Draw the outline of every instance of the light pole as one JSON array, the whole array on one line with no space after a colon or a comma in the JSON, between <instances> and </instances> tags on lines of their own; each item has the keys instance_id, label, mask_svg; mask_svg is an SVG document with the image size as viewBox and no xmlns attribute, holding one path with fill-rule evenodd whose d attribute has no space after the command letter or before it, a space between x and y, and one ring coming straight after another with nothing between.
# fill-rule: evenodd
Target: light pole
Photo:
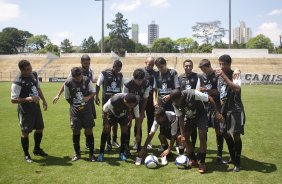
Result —
<instances>
[{"instance_id":1,"label":"light pole","mask_svg":"<svg viewBox=\"0 0 282 184\"><path fill-rule=\"evenodd\" d=\"M101 53L104 53L104 0L94 0L97 1L102 1L102 32L101 47Z\"/></svg>"},{"instance_id":2,"label":"light pole","mask_svg":"<svg viewBox=\"0 0 282 184\"><path fill-rule=\"evenodd\" d=\"M231 0L229 0L229 50L231 47Z\"/></svg>"}]
</instances>

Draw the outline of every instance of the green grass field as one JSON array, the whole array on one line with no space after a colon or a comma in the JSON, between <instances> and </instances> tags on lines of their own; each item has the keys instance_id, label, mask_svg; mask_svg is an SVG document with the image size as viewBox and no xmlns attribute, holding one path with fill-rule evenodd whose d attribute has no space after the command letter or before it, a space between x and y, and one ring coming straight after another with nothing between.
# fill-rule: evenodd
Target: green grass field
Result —
<instances>
[{"instance_id":1,"label":"green grass field","mask_svg":"<svg viewBox=\"0 0 282 184\"><path fill-rule=\"evenodd\" d=\"M20 128L18 122L16 110L16 105L10 103L10 87L11 83L0 83L0 150L0 183L6 184L9 183L162 183L255 183L280 183L282 175L281 171L282 167L282 145L281 141L282 133L282 86L243 86L242 93L247 119L245 129L245 134L242 138L243 143L242 162L242 171L238 173L229 172L233 165L217 165L213 162L216 155L215 136L213 129L210 129L208 135L207 173L203 175L199 174L196 168L184 170L177 169L174 164L174 160L170 160L169 165L155 170L149 170L143 165L138 167L134 165L135 154L125 162L118 161L118 150L115 149L109 153L105 154L105 161L101 163L90 163L88 160L88 153L84 148L85 139L83 133L81 137L82 159L74 163L70 161L73 153L71 130L69 123L68 105L62 97L57 105L53 105L51 102L61 84L42 83L41 85L49 106L48 111L43 112L45 124L45 128L42 147L50 155L45 158L32 156L34 161L31 165L23 161L23 152L20 143ZM95 153L97 156L102 125L101 116L101 107L97 107L98 118L94 129L95 145ZM156 149L159 144L156 136L153 142L155 146L153 152L158 155ZM30 152L32 152L33 146L33 135L30 136ZM228 159L227 147L224 143L224 157ZM146 122L144 122L144 129L146 126Z\"/></svg>"}]
</instances>

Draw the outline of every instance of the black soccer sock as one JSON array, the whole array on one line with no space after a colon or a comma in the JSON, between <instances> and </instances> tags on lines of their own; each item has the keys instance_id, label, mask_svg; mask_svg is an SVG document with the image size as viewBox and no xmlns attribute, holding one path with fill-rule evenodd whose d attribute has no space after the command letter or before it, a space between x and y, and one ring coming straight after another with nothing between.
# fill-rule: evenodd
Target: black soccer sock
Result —
<instances>
[{"instance_id":1,"label":"black soccer sock","mask_svg":"<svg viewBox=\"0 0 282 184\"><path fill-rule=\"evenodd\" d=\"M242 149L242 142L241 137L239 140L235 140L235 163L234 161L235 166L240 166L240 160Z\"/></svg>"},{"instance_id":2,"label":"black soccer sock","mask_svg":"<svg viewBox=\"0 0 282 184\"><path fill-rule=\"evenodd\" d=\"M129 147L129 145L131 133L131 127L128 127L128 130L126 136L126 141L125 141L127 145L128 149Z\"/></svg>"},{"instance_id":3,"label":"black soccer sock","mask_svg":"<svg viewBox=\"0 0 282 184\"><path fill-rule=\"evenodd\" d=\"M196 157L195 152L190 152L192 153L188 153L190 154L188 155L190 160L196 160Z\"/></svg>"},{"instance_id":4,"label":"black soccer sock","mask_svg":"<svg viewBox=\"0 0 282 184\"><path fill-rule=\"evenodd\" d=\"M21 142L22 148L24 152L24 155L27 156L29 155L29 150L28 152L29 146L29 138L27 137L21 137Z\"/></svg>"},{"instance_id":5,"label":"black soccer sock","mask_svg":"<svg viewBox=\"0 0 282 184\"><path fill-rule=\"evenodd\" d=\"M113 142L117 142L117 135L114 135L113 133L113 140L112 138Z\"/></svg>"},{"instance_id":6,"label":"black soccer sock","mask_svg":"<svg viewBox=\"0 0 282 184\"><path fill-rule=\"evenodd\" d=\"M223 157L222 156L223 145L224 139L222 135L216 135L217 147L217 156Z\"/></svg>"},{"instance_id":7,"label":"black soccer sock","mask_svg":"<svg viewBox=\"0 0 282 184\"><path fill-rule=\"evenodd\" d=\"M120 153L124 153L125 151L125 145L127 145L127 141L126 143L127 139L127 133L122 133L121 136L121 140Z\"/></svg>"},{"instance_id":8,"label":"black soccer sock","mask_svg":"<svg viewBox=\"0 0 282 184\"><path fill-rule=\"evenodd\" d=\"M206 153L199 153L200 155L200 163L203 164L205 163Z\"/></svg>"},{"instance_id":9,"label":"black soccer sock","mask_svg":"<svg viewBox=\"0 0 282 184\"><path fill-rule=\"evenodd\" d=\"M110 145L111 145L111 134L108 134L107 139L107 144Z\"/></svg>"},{"instance_id":10,"label":"black soccer sock","mask_svg":"<svg viewBox=\"0 0 282 184\"><path fill-rule=\"evenodd\" d=\"M108 134L102 132L101 137L100 149L100 153L103 153L104 155L105 148L105 144L107 140Z\"/></svg>"},{"instance_id":11,"label":"black soccer sock","mask_svg":"<svg viewBox=\"0 0 282 184\"><path fill-rule=\"evenodd\" d=\"M85 132L84 134L86 138L85 143L86 148L89 148L89 145L87 141L87 136Z\"/></svg>"},{"instance_id":12,"label":"black soccer sock","mask_svg":"<svg viewBox=\"0 0 282 184\"><path fill-rule=\"evenodd\" d=\"M40 148L41 141L43 136L43 133L42 132L38 133L39 132L34 132L34 141L35 145L34 146L34 150L39 150Z\"/></svg>"},{"instance_id":13,"label":"black soccer sock","mask_svg":"<svg viewBox=\"0 0 282 184\"><path fill-rule=\"evenodd\" d=\"M74 135L73 133L73 145L75 152L75 154L80 155L80 134Z\"/></svg>"},{"instance_id":14,"label":"black soccer sock","mask_svg":"<svg viewBox=\"0 0 282 184\"><path fill-rule=\"evenodd\" d=\"M230 135L229 137L225 138L225 140L227 144L231 160L234 162L235 160L235 145L234 147L235 144L233 139Z\"/></svg>"},{"instance_id":15,"label":"black soccer sock","mask_svg":"<svg viewBox=\"0 0 282 184\"><path fill-rule=\"evenodd\" d=\"M91 157L94 153L94 138L93 134L89 135L86 135L86 141L89 147L89 154Z\"/></svg>"},{"instance_id":16,"label":"black soccer sock","mask_svg":"<svg viewBox=\"0 0 282 184\"><path fill-rule=\"evenodd\" d=\"M194 150L195 148L195 147L197 139L197 131L196 128L193 132L192 130L191 136L191 140L193 148Z\"/></svg>"}]
</instances>

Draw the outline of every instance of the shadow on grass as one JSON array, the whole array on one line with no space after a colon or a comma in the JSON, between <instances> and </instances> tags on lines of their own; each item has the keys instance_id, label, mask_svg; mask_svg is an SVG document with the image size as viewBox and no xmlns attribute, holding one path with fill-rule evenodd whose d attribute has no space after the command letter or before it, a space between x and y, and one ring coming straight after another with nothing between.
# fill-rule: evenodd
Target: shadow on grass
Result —
<instances>
[{"instance_id":1,"label":"shadow on grass","mask_svg":"<svg viewBox=\"0 0 282 184\"><path fill-rule=\"evenodd\" d=\"M39 160L32 160L36 163L37 163L42 166L70 166L72 165L71 160L72 159L68 156L62 157L64 158L58 157L56 157L54 156L49 155L45 157L41 157Z\"/></svg>"},{"instance_id":2,"label":"shadow on grass","mask_svg":"<svg viewBox=\"0 0 282 184\"><path fill-rule=\"evenodd\" d=\"M242 156L241 159L242 170L250 171L254 171L264 173L270 173L276 171L277 169L276 165L271 163L262 162L255 160L249 158L245 156Z\"/></svg>"}]
</instances>

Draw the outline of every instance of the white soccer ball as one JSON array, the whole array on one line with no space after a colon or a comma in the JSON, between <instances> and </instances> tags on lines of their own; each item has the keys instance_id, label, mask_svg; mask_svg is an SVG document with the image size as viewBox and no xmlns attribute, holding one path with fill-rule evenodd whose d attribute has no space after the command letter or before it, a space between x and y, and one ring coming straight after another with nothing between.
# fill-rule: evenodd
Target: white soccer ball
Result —
<instances>
[{"instance_id":1,"label":"white soccer ball","mask_svg":"<svg viewBox=\"0 0 282 184\"><path fill-rule=\"evenodd\" d=\"M175 161L175 164L178 168L183 169L188 167L189 159L188 157L184 155L181 155L177 157Z\"/></svg>"},{"instance_id":2,"label":"white soccer ball","mask_svg":"<svg viewBox=\"0 0 282 184\"><path fill-rule=\"evenodd\" d=\"M158 167L159 166L159 162L157 157L153 155L148 155L145 159L144 164L145 162L146 167L150 169L154 169Z\"/></svg>"}]
</instances>

